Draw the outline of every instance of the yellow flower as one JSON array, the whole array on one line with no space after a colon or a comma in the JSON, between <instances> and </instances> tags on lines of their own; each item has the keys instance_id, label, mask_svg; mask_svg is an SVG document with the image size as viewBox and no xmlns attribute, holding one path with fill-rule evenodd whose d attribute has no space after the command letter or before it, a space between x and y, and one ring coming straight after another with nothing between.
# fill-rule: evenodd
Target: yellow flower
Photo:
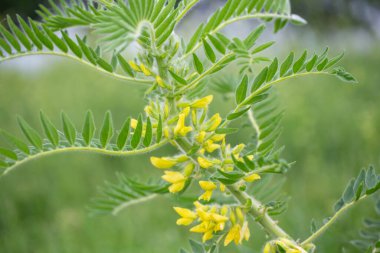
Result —
<instances>
[{"instance_id":1,"label":"yellow flower","mask_svg":"<svg viewBox=\"0 0 380 253\"><path fill-rule=\"evenodd\" d=\"M226 186L225 185L221 183L220 186L220 190L221 192L225 192L226 190Z\"/></svg>"},{"instance_id":2,"label":"yellow flower","mask_svg":"<svg viewBox=\"0 0 380 253\"><path fill-rule=\"evenodd\" d=\"M156 81L159 86L163 88L165 88L165 84L163 80L160 76L157 75L156 77Z\"/></svg>"},{"instance_id":3,"label":"yellow flower","mask_svg":"<svg viewBox=\"0 0 380 253\"><path fill-rule=\"evenodd\" d=\"M220 145L216 144L214 144L212 140L207 140L204 146L204 147L207 152L211 153L220 148Z\"/></svg>"},{"instance_id":4,"label":"yellow flower","mask_svg":"<svg viewBox=\"0 0 380 253\"><path fill-rule=\"evenodd\" d=\"M213 98L213 95L208 95L210 96L207 96L203 98L197 100L192 103L191 106L193 108L204 108L208 107L208 105L212 102Z\"/></svg>"},{"instance_id":5,"label":"yellow flower","mask_svg":"<svg viewBox=\"0 0 380 253\"><path fill-rule=\"evenodd\" d=\"M258 180L261 179L260 175L258 174L252 174L247 176L246 175L243 179L245 180L243 181L249 182L253 182Z\"/></svg>"},{"instance_id":6,"label":"yellow flower","mask_svg":"<svg viewBox=\"0 0 380 253\"><path fill-rule=\"evenodd\" d=\"M171 158L167 157L161 157L163 158L155 157L151 157L150 160L153 166L160 169L167 169L171 168L177 164L177 161Z\"/></svg>"},{"instance_id":7,"label":"yellow flower","mask_svg":"<svg viewBox=\"0 0 380 253\"><path fill-rule=\"evenodd\" d=\"M241 231L241 227L238 223L231 228L226 237L224 242L224 246L226 246L230 244L233 240L235 243L235 244L239 244L240 243Z\"/></svg>"},{"instance_id":8,"label":"yellow flower","mask_svg":"<svg viewBox=\"0 0 380 253\"><path fill-rule=\"evenodd\" d=\"M211 139L212 141L217 142L224 140L224 139L226 135L224 134L216 134L212 136Z\"/></svg>"},{"instance_id":9,"label":"yellow flower","mask_svg":"<svg viewBox=\"0 0 380 253\"><path fill-rule=\"evenodd\" d=\"M212 132L210 131L215 131L221 123L222 121L222 119L219 113L218 113L214 115L213 115L208 122L208 124L207 131Z\"/></svg>"},{"instance_id":10,"label":"yellow flower","mask_svg":"<svg viewBox=\"0 0 380 253\"><path fill-rule=\"evenodd\" d=\"M148 105L148 106L145 107L144 110L148 116L149 115L151 118L153 114L154 116L153 108L152 107ZM137 124L136 125L137 127Z\"/></svg>"},{"instance_id":11,"label":"yellow flower","mask_svg":"<svg viewBox=\"0 0 380 253\"><path fill-rule=\"evenodd\" d=\"M201 224L195 226L190 229L190 232L199 233L204 233L208 231L208 230L205 223L201 223Z\"/></svg>"},{"instance_id":12,"label":"yellow flower","mask_svg":"<svg viewBox=\"0 0 380 253\"><path fill-rule=\"evenodd\" d=\"M177 135L186 136L187 133L192 131L193 129L194 128L185 126L186 114L186 112L179 114L179 118L176 126L174 130L174 134Z\"/></svg>"},{"instance_id":13,"label":"yellow flower","mask_svg":"<svg viewBox=\"0 0 380 253\"><path fill-rule=\"evenodd\" d=\"M244 222L245 218L243 213L240 207L237 207L236 210L236 214L238 218L241 222Z\"/></svg>"},{"instance_id":14,"label":"yellow flower","mask_svg":"<svg viewBox=\"0 0 380 253\"><path fill-rule=\"evenodd\" d=\"M217 188L216 184L210 181L200 181L199 184L201 188L205 191L199 198L201 200L210 201L211 198L214 190Z\"/></svg>"},{"instance_id":15,"label":"yellow flower","mask_svg":"<svg viewBox=\"0 0 380 253\"><path fill-rule=\"evenodd\" d=\"M213 166L214 164L213 162L203 157L198 157L197 160L200 166L201 167L205 169L207 169Z\"/></svg>"},{"instance_id":16,"label":"yellow flower","mask_svg":"<svg viewBox=\"0 0 380 253\"><path fill-rule=\"evenodd\" d=\"M187 177L191 175L195 167L196 166L192 163L190 163L186 165L184 169L184 175L187 176Z\"/></svg>"},{"instance_id":17,"label":"yellow flower","mask_svg":"<svg viewBox=\"0 0 380 253\"><path fill-rule=\"evenodd\" d=\"M182 173L178 172L169 171L165 171L165 175L162 176L162 179L172 184L169 188L169 192L174 193L180 192L185 186L185 185L187 178Z\"/></svg>"},{"instance_id":18,"label":"yellow flower","mask_svg":"<svg viewBox=\"0 0 380 253\"><path fill-rule=\"evenodd\" d=\"M272 244L274 243L272 242L268 242L265 246L263 250L263 253L276 253L276 246Z\"/></svg>"},{"instance_id":19,"label":"yellow flower","mask_svg":"<svg viewBox=\"0 0 380 253\"><path fill-rule=\"evenodd\" d=\"M141 71L145 74L143 75L150 76L152 75L152 72L143 64L140 65Z\"/></svg>"},{"instance_id":20,"label":"yellow flower","mask_svg":"<svg viewBox=\"0 0 380 253\"><path fill-rule=\"evenodd\" d=\"M203 143L204 139L205 139L206 133L205 131L203 131L199 132L199 133L195 138L198 143Z\"/></svg>"},{"instance_id":21,"label":"yellow flower","mask_svg":"<svg viewBox=\"0 0 380 253\"><path fill-rule=\"evenodd\" d=\"M194 222L194 221L197 217L196 213L188 209L178 207L174 207L174 210L182 217L177 220L176 224L179 225L187 226Z\"/></svg>"},{"instance_id":22,"label":"yellow flower","mask_svg":"<svg viewBox=\"0 0 380 253\"><path fill-rule=\"evenodd\" d=\"M202 238L203 243L204 243L209 240L213 238L213 230L208 230L210 231L205 232Z\"/></svg>"},{"instance_id":23,"label":"yellow flower","mask_svg":"<svg viewBox=\"0 0 380 253\"><path fill-rule=\"evenodd\" d=\"M129 61L129 65L130 65L132 69L138 72L141 72L141 70L139 66L133 61Z\"/></svg>"}]
</instances>

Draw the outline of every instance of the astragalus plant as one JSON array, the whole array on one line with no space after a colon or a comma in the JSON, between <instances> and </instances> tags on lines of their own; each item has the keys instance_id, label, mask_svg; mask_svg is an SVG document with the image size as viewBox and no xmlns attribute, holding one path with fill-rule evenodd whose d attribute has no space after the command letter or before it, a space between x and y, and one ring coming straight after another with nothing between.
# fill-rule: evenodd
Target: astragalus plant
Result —
<instances>
[{"instance_id":1,"label":"astragalus plant","mask_svg":"<svg viewBox=\"0 0 380 253\"><path fill-rule=\"evenodd\" d=\"M29 144L4 131L0 134L16 148L0 148L0 165L4 170L4 175L30 160L58 153L77 151L85 151L117 156L143 155L169 144L177 151L162 157L150 156L152 168L162 170L162 177L149 182L139 182L120 175L118 183L108 184L101 196L91 205L92 213L99 214L109 213L116 214L130 205L146 201L159 195L176 196L173 200L179 202L171 212L179 217L176 224L200 235L202 242L190 241L193 252L217 252L232 242L238 245L249 239L256 231L250 231L250 223L259 223L268 236L268 242L255 242L262 245L263 253L281 253L312 252L317 248L313 243L345 210L374 193L380 188L380 177L373 168L363 169L359 176L350 182L335 207L335 213L319 227L313 223L313 234L304 240L295 238L281 227L274 217L286 208L286 198L261 199L262 193L276 192L277 184L267 182L272 177L282 177L290 167L290 163L281 158L281 149L274 145L281 132L280 124L282 113L273 96L273 88L287 80L305 76L328 75L350 83L357 82L353 76L337 65L344 54L329 58L327 49L320 54L305 52L297 57L292 51L283 61L277 58L270 59L267 54L274 42L256 43L266 28L265 23L271 23L276 33L288 24L306 24L302 18L291 13L290 3L286 0L227 0L206 22L195 28L191 39L185 40L176 33L177 26L200 0L185 0L178 3L174 0L125 0L72 1L68 3L63 0L58 5L52 1L48 7L41 6L39 12L40 20L7 17L6 24L0 26L0 61L31 55L51 55L67 57L87 65L112 77L124 80L126 85L137 84L146 87L145 97L146 105L138 119L128 118L119 129L115 130L110 112L106 112L103 124L97 132L92 112L87 113L79 132L67 115L62 113L62 131L58 130L51 120L41 111L40 116L44 138L22 118L18 118L19 125ZM238 82L229 86L235 89L235 104L227 115L209 114L209 107L213 100L213 94L207 93L216 78L232 66ZM243 38L231 38L223 34L223 28L235 22L253 19L262 22ZM241 129L232 127L234 121L249 123L256 138L245 138L245 142L233 146L234 136ZM92 43L85 37L69 33L67 29L79 26L86 27L96 40ZM136 58L129 56L126 49L133 43L137 46ZM371 253L376 250L371 241Z\"/></svg>"}]
</instances>

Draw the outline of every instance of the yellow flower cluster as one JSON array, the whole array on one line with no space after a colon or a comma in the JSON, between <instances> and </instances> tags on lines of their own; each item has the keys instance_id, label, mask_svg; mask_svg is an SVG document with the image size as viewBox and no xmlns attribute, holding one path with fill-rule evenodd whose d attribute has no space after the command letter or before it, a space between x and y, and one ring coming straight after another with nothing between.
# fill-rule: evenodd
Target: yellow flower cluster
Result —
<instances>
[{"instance_id":1,"label":"yellow flower cluster","mask_svg":"<svg viewBox=\"0 0 380 253\"><path fill-rule=\"evenodd\" d=\"M225 207L219 208L213 205L212 207L203 205L198 202L194 203L196 210L192 211L188 209L177 207L174 208L180 217L177 221L177 225L189 226L195 221L200 222L189 230L195 233L199 233L203 234L202 240L205 242L213 238L215 233L225 230L224 229L227 221L229 220L227 216L228 211L228 207L224 206Z\"/></svg>"},{"instance_id":2,"label":"yellow flower cluster","mask_svg":"<svg viewBox=\"0 0 380 253\"><path fill-rule=\"evenodd\" d=\"M235 210L235 212L231 211L230 218L230 220L232 224L232 226L227 234L225 239L224 242L224 246L225 246L229 245L233 240L236 245L241 244L244 239L248 241L250 237L250 231L248 225L248 223L242 210L238 207Z\"/></svg>"}]
</instances>

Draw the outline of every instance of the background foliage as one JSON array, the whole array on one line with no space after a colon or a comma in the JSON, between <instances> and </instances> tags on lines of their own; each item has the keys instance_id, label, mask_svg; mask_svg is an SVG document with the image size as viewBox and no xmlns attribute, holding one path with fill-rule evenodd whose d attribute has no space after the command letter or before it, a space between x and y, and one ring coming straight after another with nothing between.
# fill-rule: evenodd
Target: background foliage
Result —
<instances>
[{"instance_id":1,"label":"background foliage","mask_svg":"<svg viewBox=\"0 0 380 253\"><path fill-rule=\"evenodd\" d=\"M33 161L0 181L0 252L95 252L174 252L187 243L188 234L174 225L175 215L170 210L170 200L159 198L139 206L132 207L116 217L88 218L85 206L105 179L115 182L115 172L120 171L129 176L144 175L148 178L159 175L143 157L113 158L86 154L66 154ZM333 44L332 48L339 50L346 48L349 53L342 64L359 79L360 87L339 85L337 80L328 77L301 79L279 86L278 95L286 110L284 121L284 133L279 143L286 144L286 159L298 161L287 176L293 178L285 183L285 190L292 198L287 213L280 217L281 222L291 233L303 238L309 233L307 225L312 218L320 220L332 213L331 207L344 189L346 183L353 175L357 175L361 167L370 163L380 165L380 132L380 120L378 96L380 77L377 73L377 63L380 58L380 48L356 48L349 44L335 45L322 33L319 41L312 41L320 49L326 44ZM57 123L59 114L62 109L73 118L79 127L87 109L93 110L97 125L101 125L105 110L111 110L118 127L128 115L137 117L143 106L143 91L138 88L134 89L68 60L58 62L55 58L31 59L27 61L23 60L0 64L0 117L1 127L16 134L17 124L15 115L20 114L39 128L37 112L41 109ZM376 216L371 203L362 203L354 210L349 211L335 227L327 232L319 242L320 252L340 252L343 246L350 252L356 252L347 242L356 237L363 216ZM224 102L224 98L220 95L213 108L228 112L234 101ZM283 48L297 48L297 44L288 45L280 43L282 47L276 48L281 52ZM280 36L290 35L290 42L293 30L285 30ZM264 237L256 228L253 237ZM235 252L232 246L223 252ZM158 152L165 153L165 149Z\"/></svg>"}]
</instances>

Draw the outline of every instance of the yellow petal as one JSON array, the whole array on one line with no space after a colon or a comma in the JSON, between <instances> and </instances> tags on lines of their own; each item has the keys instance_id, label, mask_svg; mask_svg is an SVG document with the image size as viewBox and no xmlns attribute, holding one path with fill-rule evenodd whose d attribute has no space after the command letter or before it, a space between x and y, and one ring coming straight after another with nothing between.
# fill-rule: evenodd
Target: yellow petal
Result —
<instances>
[{"instance_id":1,"label":"yellow petal","mask_svg":"<svg viewBox=\"0 0 380 253\"><path fill-rule=\"evenodd\" d=\"M260 175L256 174L252 174L250 175L249 175L245 177L244 176L244 181L249 182L253 182L257 180L261 179Z\"/></svg>"},{"instance_id":2,"label":"yellow petal","mask_svg":"<svg viewBox=\"0 0 380 253\"><path fill-rule=\"evenodd\" d=\"M216 189L217 188L216 184L210 181L199 181L199 184L201 188L205 191L212 191Z\"/></svg>"},{"instance_id":3,"label":"yellow petal","mask_svg":"<svg viewBox=\"0 0 380 253\"><path fill-rule=\"evenodd\" d=\"M214 144L212 140L208 140L205 144L204 146L207 152L211 153L220 148L220 145L216 144Z\"/></svg>"},{"instance_id":4,"label":"yellow petal","mask_svg":"<svg viewBox=\"0 0 380 253\"><path fill-rule=\"evenodd\" d=\"M217 142L222 141L225 137L227 135L223 134L214 134L216 135L212 136L211 140L215 142Z\"/></svg>"},{"instance_id":5,"label":"yellow petal","mask_svg":"<svg viewBox=\"0 0 380 253\"><path fill-rule=\"evenodd\" d=\"M129 65L130 65L132 69L138 72L141 72L141 70L139 66L133 61L129 61Z\"/></svg>"},{"instance_id":6,"label":"yellow petal","mask_svg":"<svg viewBox=\"0 0 380 253\"><path fill-rule=\"evenodd\" d=\"M229 244L233 241L237 242L236 241L237 236L238 236L240 240L240 225L234 225L230 230L227 235L224 242L224 246L230 245Z\"/></svg>"},{"instance_id":7,"label":"yellow petal","mask_svg":"<svg viewBox=\"0 0 380 253\"><path fill-rule=\"evenodd\" d=\"M220 184L220 190L221 192L225 192L226 190L226 186L224 184Z\"/></svg>"},{"instance_id":8,"label":"yellow petal","mask_svg":"<svg viewBox=\"0 0 380 253\"><path fill-rule=\"evenodd\" d=\"M206 192L202 194L199 198L199 200L202 200L207 201L207 202L211 200L212 194L214 192L210 191L206 191Z\"/></svg>"},{"instance_id":9,"label":"yellow petal","mask_svg":"<svg viewBox=\"0 0 380 253\"><path fill-rule=\"evenodd\" d=\"M213 95L208 95L210 96L207 96L203 98L197 100L192 103L191 106L193 108L204 108L208 107L208 105L212 102L213 98Z\"/></svg>"},{"instance_id":10,"label":"yellow petal","mask_svg":"<svg viewBox=\"0 0 380 253\"><path fill-rule=\"evenodd\" d=\"M153 166L160 169L167 169L171 168L177 164L177 162L176 161L166 157L158 158L160 157L151 157L150 160Z\"/></svg>"},{"instance_id":11,"label":"yellow petal","mask_svg":"<svg viewBox=\"0 0 380 253\"><path fill-rule=\"evenodd\" d=\"M204 139L206 135L206 132L204 131L203 131L199 132L199 134L195 137L197 138L195 138L198 143L203 143Z\"/></svg>"},{"instance_id":12,"label":"yellow petal","mask_svg":"<svg viewBox=\"0 0 380 253\"><path fill-rule=\"evenodd\" d=\"M178 183L182 182L186 180L186 178L182 173L178 172L169 171L165 171L165 175L161 176L163 177L161 178L170 183Z\"/></svg>"},{"instance_id":13,"label":"yellow petal","mask_svg":"<svg viewBox=\"0 0 380 253\"><path fill-rule=\"evenodd\" d=\"M209 240L213 238L213 230L210 230L205 233L204 234L202 238L203 243L204 243Z\"/></svg>"},{"instance_id":14,"label":"yellow petal","mask_svg":"<svg viewBox=\"0 0 380 253\"><path fill-rule=\"evenodd\" d=\"M228 217L217 214L211 214L211 217L215 222L219 223L228 221Z\"/></svg>"},{"instance_id":15,"label":"yellow petal","mask_svg":"<svg viewBox=\"0 0 380 253\"><path fill-rule=\"evenodd\" d=\"M178 182L180 183L175 183L170 186L169 188L169 192L174 193L176 193L182 191L185 186L185 182Z\"/></svg>"},{"instance_id":16,"label":"yellow petal","mask_svg":"<svg viewBox=\"0 0 380 253\"><path fill-rule=\"evenodd\" d=\"M199 233L203 233L207 232L207 230L203 223L201 224L200 224L191 228L190 231L190 232Z\"/></svg>"},{"instance_id":17,"label":"yellow petal","mask_svg":"<svg viewBox=\"0 0 380 253\"><path fill-rule=\"evenodd\" d=\"M165 84L163 80L160 76L156 76L156 81L159 86L163 88L165 87Z\"/></svg>"},{"instance_id":18,"label":"yellow petal","mask_svg":"<svg viewBox=\"0 0 380 253\"><path fill-rule=\"evenodd\" d=\"M177 213L179 215L183 218L187 218L196 219L197 217L196 213L188 209L179 207L174 207L174 209Z\"/></svg>"},{"instance_id":19,"label":"yellow petal","mask_svg":"<svg viewBox=\"0 0 380 253\"><path fill-rule=\"evenodd\" d=\"M208 122L208 126L207 131L215 131L221 123L222 122L222 118L221 118L219 113L218 113L214 115L213 115Z\"/></svg>"},{"instance_id":20,"label":"yellow petal","mask_svg":"<svg viewBox=\"0 0 380 253\"><path fill-rule=\"evenodd\" d=\"M141 71L145 74L143 75L150 76L152 75L152 72L143 64L140 65Z\"/></svg>"},{"instance_id":21,"label":"yellow petal","mask_svg":"<svg viewBox=\"0 0 380 253\"><path fill-rule=\"evenodd\" d=\"M194 220L189 218L181 218L177 220L176 223L177 225L182 226L189 226L192 222L193 224Z\"/></svg>"},{"instance_id":22,"label":"yellow petal","mask_svg":"<svg viewBox=\"0 0 380 253\"><path fill-rule=\"evenodd\" d=\"M207 169L213 166L214 164L210 161L207 159L202 157L198 157L197 160L199 164L202 168Z\"/></svg>"},{"instance_id":23,"label":"yellow petal","mask_svg":"<svg viewBox=\"0 0 380 253\"><path fill-rule=\"evenodd\" d=\"M184 175L188 177L191 175L195 167L196 166L192 163L190 163L186 165L184 169Z\"/></svg>"}]
</instances>

